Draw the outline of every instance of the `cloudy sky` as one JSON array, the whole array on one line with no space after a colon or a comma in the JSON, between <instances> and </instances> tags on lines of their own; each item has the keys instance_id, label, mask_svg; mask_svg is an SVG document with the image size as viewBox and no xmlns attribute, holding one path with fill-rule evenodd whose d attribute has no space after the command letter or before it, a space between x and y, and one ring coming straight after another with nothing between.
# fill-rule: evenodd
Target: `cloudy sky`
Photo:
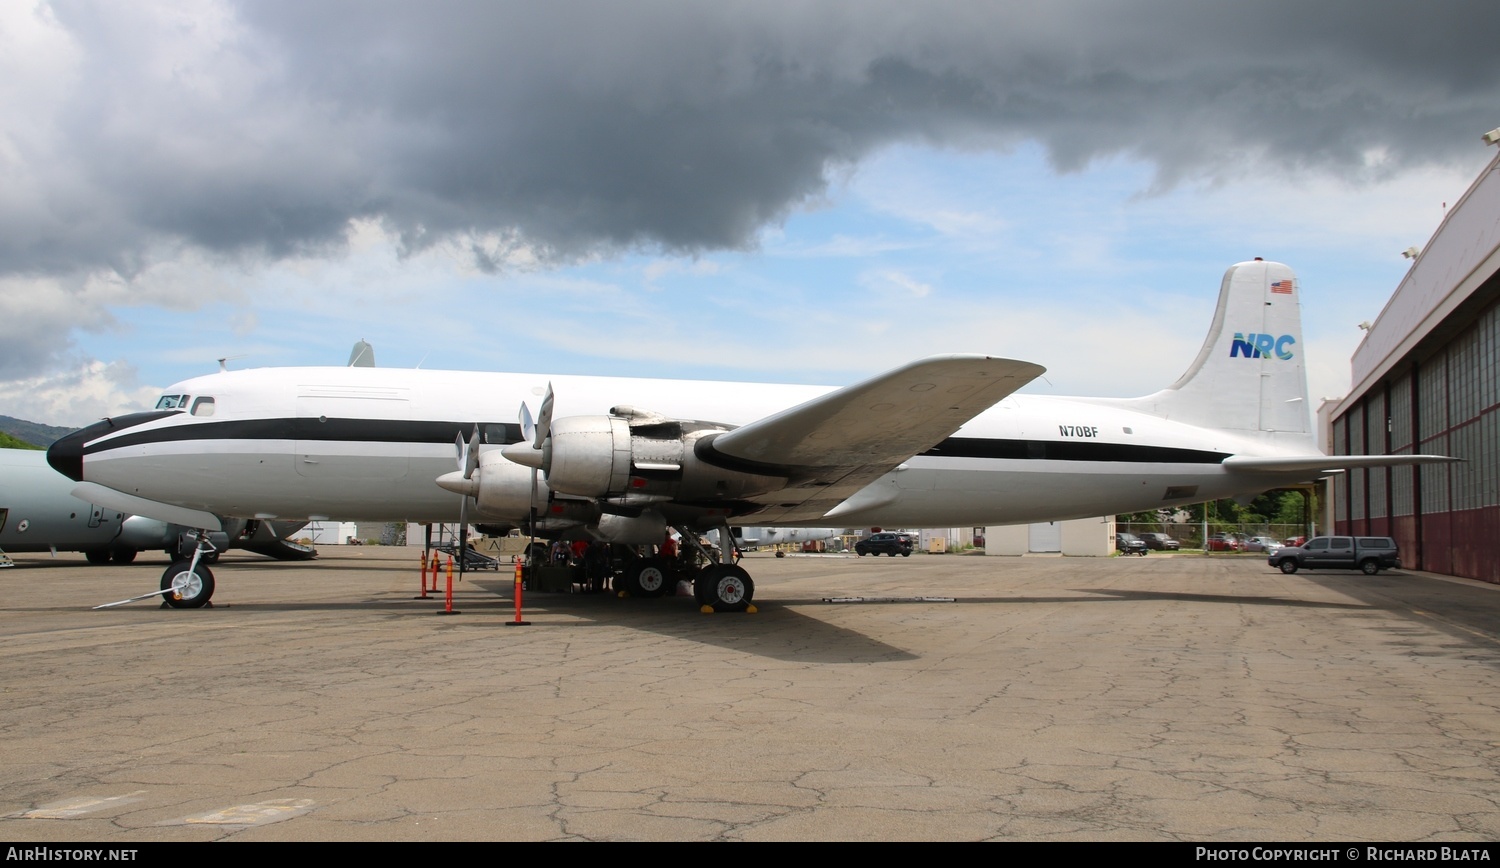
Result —
<instances>
[{"instance_id":1,"label":"cloudy sky","mask_svg":"<svg viewBox=\"0 0 1500 868\"><path fill-rule=\"evenodd\" d=\"M1343 394L1360 321L1374 318L1407 270L1399 251L1423 243L1493 154L1479 136L1500 124L1500 7L1468 2L958 2L339 2L18 2L0 6L0 414L65 426L151 405L162 386L217 367L344 363L355 340L371 341L380 365L845 384L929 353L982 352L1036 361L1050 370L1029 392L1126 396L1153 391L1178 376L1201 343L1225 267L1256 255L1289 263L1300 275L1313 398Z\"/></svg>"}]
</instances>

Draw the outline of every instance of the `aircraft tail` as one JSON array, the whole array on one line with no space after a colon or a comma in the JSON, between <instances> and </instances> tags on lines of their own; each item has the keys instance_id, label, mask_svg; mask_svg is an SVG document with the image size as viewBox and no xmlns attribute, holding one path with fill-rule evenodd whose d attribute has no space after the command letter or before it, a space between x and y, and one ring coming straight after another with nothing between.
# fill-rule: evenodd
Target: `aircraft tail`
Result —
<instances>
[{"instance_id":1,"label":"aircraft tail","mask_svg":"<svg viewBox=\"0 0 1500 868\"><path fill-rule=\"evenodd\" d=\"M1300 287L1292 270L1284 264L1257 259L1232 265L1225 273L1209 333L1195 361L1175 383L1154 394L1121 402L1137 410L1192 425L1260 434L1268 439L1302 443L1312 438L1300 313Z\"/></svg>"}]
</instances>

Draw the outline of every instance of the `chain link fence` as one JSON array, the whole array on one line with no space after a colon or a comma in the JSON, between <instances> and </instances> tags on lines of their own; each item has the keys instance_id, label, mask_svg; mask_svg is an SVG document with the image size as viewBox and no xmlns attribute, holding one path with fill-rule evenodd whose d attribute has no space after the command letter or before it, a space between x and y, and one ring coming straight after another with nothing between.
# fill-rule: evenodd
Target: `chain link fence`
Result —
<instances>
[{"instance_id":1,"label":"chain link fence","mask_svg":"<svg viewBox=\"0 0 1500 868\"><path fill-rule=\"evenodd\" d=\"M1254 538L1265 538L1281 543L1293 538L1311 535L1308 528L1299 524L1263 523L1235 523L1210 521L1206 527L1210 538L1220 535L1243 551L1244 543ZM1150 522L1117 522L1116 532L1127 532L1139 536L1144 533L1162 533L1178 541L1182 549L1204 550L1204 525L1200 523Z\"/></svg>"}]
</instances>

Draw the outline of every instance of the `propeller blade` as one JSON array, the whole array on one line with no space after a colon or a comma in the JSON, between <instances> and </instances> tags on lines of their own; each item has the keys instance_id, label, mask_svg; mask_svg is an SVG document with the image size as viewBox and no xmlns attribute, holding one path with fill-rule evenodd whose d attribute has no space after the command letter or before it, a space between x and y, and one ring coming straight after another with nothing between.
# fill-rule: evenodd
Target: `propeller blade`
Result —
<instances>
[{"instance_id":1,"label":"propeller blade","mask_svg":"<svg viewBox=\"0 0 1500 868\"><path fill-rule=\"evenodd\" d=\"M531 442L535 438L536 426L530 413L529 408L525 402L520 405L518 416L522 437L524 442Z\"/></svg>"},{"instance_id":2,"label":"propeller blade","mask_svg":"<svg viewBox=\"0 0 1500 868\"><path fill-rule=\"evenodd\" d=\"M544 442L550 434L550 424L552 420L554 399L554 393L550 381L540 408L533 443L534 448L541 449Z\"/></svg>"},{"instance_id":3,"label":"propeller blade","mask_svg":"<svg viewBox=\"0 0 1500 868\"><path fill-rule=\"evenodd\" d=\"M479 448L481 437L480 429L477 424L471 438L465 449L464 461L461 469L466 480L472 478L479 462Z\"/></svg>"},{"instance_id":4,"label":"propeller blade","mask_svg":"<svg viewBox=\"0 0 1500 868\"><path fill-rule=\"evenodd\" d=\"M463 437L461 431L456 435L455 442L455 451L457 470L464 471L467 461L467 444Z\"/></svg>"},{"instance_id":5,"label":"propeller blade","mask_svg":"<svg viewBox=\"0 0 1500 868\"><path fill-rule=\"evenodd\" d=\"M469 497L461 497L458 557L459 565L459 571L461 578L466 571L468 536L467 508ZM473 451L477 453L477 448Z\"/></svg>"}]
</instances>

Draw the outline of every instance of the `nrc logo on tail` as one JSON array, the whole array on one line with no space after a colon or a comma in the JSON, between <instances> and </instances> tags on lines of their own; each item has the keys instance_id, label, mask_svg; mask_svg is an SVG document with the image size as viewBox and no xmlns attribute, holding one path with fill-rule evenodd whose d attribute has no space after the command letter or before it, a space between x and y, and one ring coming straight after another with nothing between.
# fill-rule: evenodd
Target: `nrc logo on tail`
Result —
<instances>
[{"instance_id":1,"label":"nrc logo on tail","mask_svg":"<svg viewBox=\"0 0 1500 868\"><path fill-rule=\"evenodd\" d=\"M1274 357L1281 360L1289 360L1295 354L1288 348L1297 341L1290 335L1249 334L1235 333L1231 346L1230 357L1234 358L1242 355L1247 358L1265 358Z\"/></svg>"}]
</instances>

